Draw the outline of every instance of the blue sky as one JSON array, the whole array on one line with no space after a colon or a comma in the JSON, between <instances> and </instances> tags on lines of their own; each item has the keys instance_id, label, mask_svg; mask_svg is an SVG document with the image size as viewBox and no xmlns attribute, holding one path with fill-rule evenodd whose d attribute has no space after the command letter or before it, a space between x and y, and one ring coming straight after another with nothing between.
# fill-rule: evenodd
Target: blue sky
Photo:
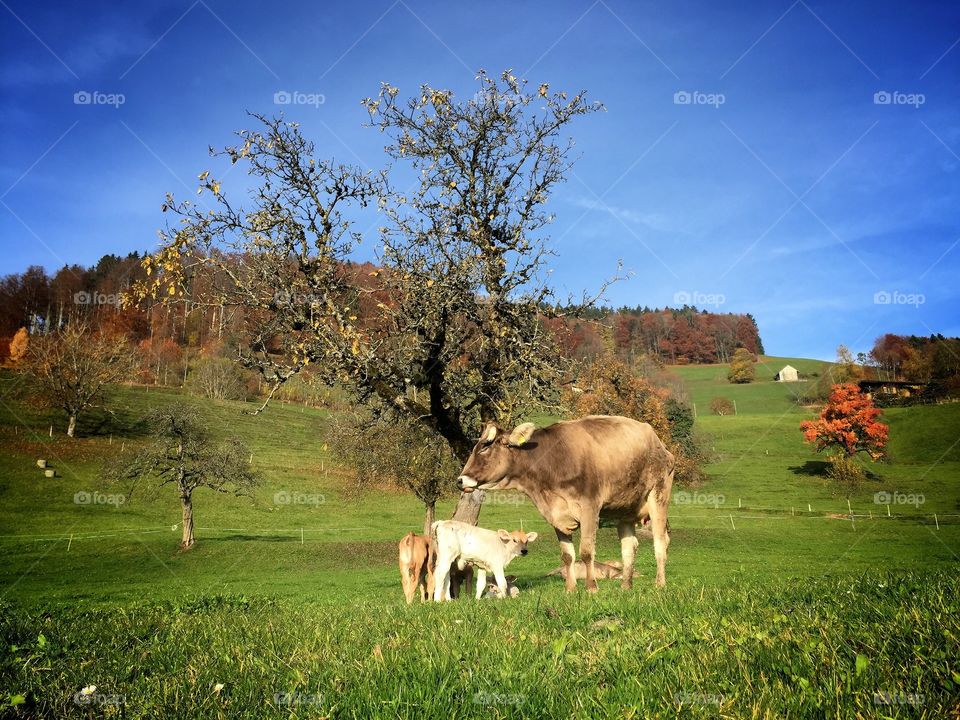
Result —
<instances>
[{"instance_id":1,"label":"blue sky","mask_svg":"<svg viewBox=\"0 0 960 720\"><path fill-rule=\"evenodd\" d=\"M52 271L66 263L92 264L101 254L154 248L164 194L193 195L198 173L213 166L206 148L229 143L232 131L250 125L244 111L280 112L301 122L322 155L376 168L384 164L382 135L366 127L361 100L387 81L412 94L423 81L467 96L476 91L475 69L511 69L534 84L575 91L585 88L608 112L583 118L571 128L581 159L551 201L554 281L562 295L596 287L622 260L635 275L608 291L610 304L664 306L688 299L707 309L755 314L769 354L831 358L838 343L866 350L882 332L960 335L958 312L960 253L960 4L863 2L658 3L620 1L439 3L405 0L335 4L298 2L271 4L212 0L130 3L47 3L1 0L0 130L5 141L0 163L0 275L40 263ZM273 96L280 91L323 97L314 105L276 105ZM223 182L227 192L244 188L239 172Z\"/></svg>"}]
</instances>

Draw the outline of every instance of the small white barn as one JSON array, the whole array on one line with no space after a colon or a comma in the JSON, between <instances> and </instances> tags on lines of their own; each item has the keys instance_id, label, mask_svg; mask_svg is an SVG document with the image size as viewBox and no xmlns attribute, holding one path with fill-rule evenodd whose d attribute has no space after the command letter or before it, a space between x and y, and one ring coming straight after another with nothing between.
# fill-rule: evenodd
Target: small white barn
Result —
<instances>
[{"instance_id":1,"label":"small white barn","mask_svg":"<svg viewBox=\"0 0 960 720\"><path fill-rule=\"evenodd\" d=\"M799 380L798 375L798 371L793 367L789 365L785 365L775 376L775 380L779 382L796 382Z\"/></svg>"}]
</instances>

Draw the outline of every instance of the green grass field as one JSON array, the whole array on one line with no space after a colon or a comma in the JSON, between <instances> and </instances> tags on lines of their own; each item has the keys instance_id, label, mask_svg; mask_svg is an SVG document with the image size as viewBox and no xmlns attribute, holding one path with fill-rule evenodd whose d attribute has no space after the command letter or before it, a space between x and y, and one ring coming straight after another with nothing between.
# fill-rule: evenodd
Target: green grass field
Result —
<instances>
[{"instance_id":1,"label":"green grass field","mask_svg":"<svg viewBox=\"0 0 960 720\"><path fill-rule=\"evenodd\" d=\"M603 584L599 596L564 595L560 580L543 576L560 562L554 534L525 497L493 495L482 510L481 525L541 531L530 555L511 564L523 593L516 600L405 606L396 567L396 543L405 532L422 527L422 508L407 495L383 491L356 500L343 491L350 473L324 451L326 412L276 403L259 418L241 414L242 403L199 401L165 390L120 387L111 393L116 416L96 415L81 423L79 440L64 438L61 417L33 412L15 399L11 377L0 378L0 619L3 635L0 701L19 703L0 711L8 717L705 717L943 717L960 711L960 606L955 590L960 544L960 404L889 410L891 461L870 467L875 477L848 499L822 479L820 458L800 440L799 421L811 415L794 401L796 388L768 380L787 361L805 373L817 369L818 362L768 357L754 384L731 387L724 366L676 367L698 409L697 427L712 455L702 487L675 489L667 589L654 591L652 548L642 544L634 590ZM180 509L174 493L140 488L127 498L98 478L120 445L140 442L135 423L152 406L180 399L193 403L218 433L240 435L266 480L251 499L196 492L197 547L178 554ZM709 400L719 394L737 400L737 416L709 416ZM599 558L617 557L615 530L606 527L599 536ZM93 683L99 688L92 705L75 702L74 693ZM42 456L59 475L47 480L34 463ZM452 499L438 509L439 518L452 512Z\"/></svg>"}]
</instances>

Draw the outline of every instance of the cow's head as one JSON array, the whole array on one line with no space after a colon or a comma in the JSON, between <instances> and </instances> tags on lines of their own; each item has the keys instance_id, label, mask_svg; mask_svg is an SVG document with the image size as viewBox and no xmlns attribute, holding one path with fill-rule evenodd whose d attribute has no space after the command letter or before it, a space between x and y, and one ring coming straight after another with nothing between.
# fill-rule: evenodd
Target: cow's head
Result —
<instances>
[{"instance_id":1,"label":"cow's head","mask_svg":"<svg viewBox=\"0 0 960 720\"><path fill-rule=\"evenodd\" d=\"M509 532L503 529L499 529L497 533L500 540L504 545L509 557L524 556L528 554L528 550L527 545L537 539L538 535L536 532L526 533L519 531Z\"/></svg>"},{"instance_id":2,"label":"cow's head","mask_svg":"<svg viewBox=\"0 0 960 720\"><path fill-rule=\"evenodd\" d=\"M458 479L457 484L460 489L468 493L478 489L485 490L503 490L514 487L512 473L516 453L531 437L535 429L534 423L523 423L507 433L495 423L488 423Z\"/></svg>"}]
</instances>

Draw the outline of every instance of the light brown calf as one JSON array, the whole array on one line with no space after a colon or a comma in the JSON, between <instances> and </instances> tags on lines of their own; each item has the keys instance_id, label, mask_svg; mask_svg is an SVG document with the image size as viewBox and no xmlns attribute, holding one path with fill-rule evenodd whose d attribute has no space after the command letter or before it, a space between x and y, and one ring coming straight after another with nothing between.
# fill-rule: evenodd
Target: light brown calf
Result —
<instances>
[{"instance_id":1,"label":"light brown calf","mask_svg":"<svg viewBox=\"0 0 960 720\"><path fill-rule=\"evenodd\" d=\"M410 532L399 542L399 565L404 593L407 603L411 604L418 589L421 602L432 595L434 590L434 567L436 559L430 538Z\"/></svg>"},{"instance_id":2,"label":"light brown calf","mask_svg":"<svg viewBox=\"0 0 960 720\"><path fill-rule=\"evenodd\" d=\"M599 579L621 579L623 566L620 561L594 561L595 577ZM575 578L583 581L586 577L586 565L581 559L574 563ZM550 572L547 576L554 576L559 575L565 579L567 578L568 571L566 566L562 566Z\"/></svg>"}]
</instances>

